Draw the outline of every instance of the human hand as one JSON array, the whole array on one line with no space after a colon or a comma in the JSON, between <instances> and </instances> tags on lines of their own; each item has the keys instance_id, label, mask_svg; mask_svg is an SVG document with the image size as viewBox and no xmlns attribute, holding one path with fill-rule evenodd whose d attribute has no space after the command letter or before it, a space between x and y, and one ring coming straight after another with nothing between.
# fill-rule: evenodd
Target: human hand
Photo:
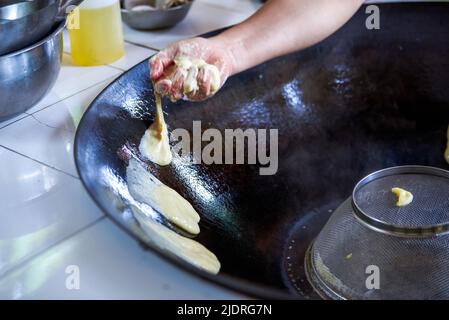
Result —
<instances>
[{"instance_id":1,"label":"human hand","mask_svg":"<svg viewBox=\"0 0 449 320\"><path fill-rule=\"evenodd\" d=\"M232 72L234 64L233 58L231 54L225 47L210 39L200 38L187 39L176 43L161 51L150 59L151 80L154 82L154 90L159 94L163 96L168 96L173 102L183 98L193 101L199 101L204 100L212 96L222 87L226 80Z\"/></svg>"}]
</instances>

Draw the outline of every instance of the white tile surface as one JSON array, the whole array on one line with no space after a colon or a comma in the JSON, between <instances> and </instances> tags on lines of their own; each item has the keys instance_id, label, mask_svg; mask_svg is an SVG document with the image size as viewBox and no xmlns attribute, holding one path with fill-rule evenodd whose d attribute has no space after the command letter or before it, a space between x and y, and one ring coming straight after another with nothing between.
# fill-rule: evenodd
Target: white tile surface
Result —
<instances>
[{"instance_id":1,"label":"white tile surface","mask_svg":"<svg viewBox=\"0 0 449 320\"><path fill-rule=\"evenodd\" d=\"M195 1L190 11L185 19L173 28L154 31L137 31L124 24L124 32L125 40L157 49L162 49L172 42L198 35L214 30L235 24L242 21L250 15L250 13L238 12L220 7L210 5L202 1Z\"/></svg>"},{"instance_id":2,"label":"white tile surface","mask_svg":"<svg viewBox=\"0 0 449 320\"><path fill-rule=\"evenodd\" d=\"M131 238L123 232L108 219L104 219L70 239L54 247L16 270L0 280L0 298L5 299L17 298L36 299L209 299L235 299L244 297L197 279L169 264L149 251L145 251ZM67 275L65 271L67 266L76 265L79 269L79 290L68 290L65 286Z\"/></svg>"},{"instance_id":3,"label":"white tile surface","mask_svg":"<svg viewBox=\"0 0 449 320\"><path fill-rule=\"evenodd\" d=\"M156 51L126 42L125 41L124 47L125 45L125 56L117 61L108 65L123 70L127 70L129 69L138 63L154 54ZM64 51L67 57L70 55L70 45L69 36L66 30L64 33ZM69 61L70 65L72 63Z\"/></svg>"},{"instance_id":4,"label":"white tile surface","mask_svg":"<svg viewBox=\"0 0 449 320\"><path fill-rule=\"evenodd\" d=\"M28 115L26 113L22 113L9 119L5 121L0 122L0 129L9 125L21 119L22 119Z\"/></svg>"},{"instance_id":5,"label":"white tile surface","mask_svg":"<svg viewBox=\"0 0 449 320\"><path fill-rule=\"evenodd\" d=\"M125 43L125 56L117 61L111 64L111 66L125 70L129 69L143 60L153 55L156 51L145 48L140 47L129 43Z\"/></svg>"},{"instance_id":6,"label":"white tile surface","mask_svg":"<svg viewBox=\"0 0 449 320\"><path fill-rule=\"evenodd\" d=\"M0 169L0 262L0 298L63 299L135 298L176 299L211 299L242 298L236 294L198 279L180 270L149 252L144 252L136 242L107 219L91 225L103 216L89 197L77 177L73 157L73 140L77 124L85 109L106 84L121 73L151 55L153 51L129 43L125 44L126 56L110 66L88 67L73 66L71 62L69 38L65 35L64 60L57 83L48 96L26 113L0 124L0 144L17 152L15 153L0 147L0 160L3 165ZM144 46L161 49L173 42L237 23L251 15L259 5L258 0L232 0L228 1L196 0L191 12L182 23L171 29L148 32L139 32L124 26L126 40ZM81 274L81 290L67 290L65 286L65 268L69 265L79 265ZM75 232L88 228L71 237Z\"/></svg>"},{"instance_id":7,"label":"white tile surface","mask_svg":"<svg viewBox=\"0 0 449 320\"><path fill-rule=\"evenodd\" d=\"M79 92L94 85L114 76L118 75L122 71L106 66L82 67L73 65L70 55L64 53L62 68L55 85L48 95L40 102L29 110L26 113L33 113L62 100Z\"/></svg>"},{"instance_id":8,"label":"white tile surface","mask_svg":"<svg viewBox=\"0 0 449 320\"><path fill-rule=\"evenodd\" d=\"M103 215L86 193L79 180L74 178L0 147L0 190L0 276L26 259L42 251L58 241L72 234Z\"/></svg>"},{"instance_id":9,"label":"white tile surface","mask_svg":"<svg viewBox=\"0 0 449 320\"><path fill-rule=\"evenodd\" d=\"M73 155L73 146L76 128L82 115L91 102L106 85L114 79L109 79L72 97L64 100L0 130L0 145L7 147L31 158L42 162L72 175L77 176Z\"/></svg>"}]
</instances>

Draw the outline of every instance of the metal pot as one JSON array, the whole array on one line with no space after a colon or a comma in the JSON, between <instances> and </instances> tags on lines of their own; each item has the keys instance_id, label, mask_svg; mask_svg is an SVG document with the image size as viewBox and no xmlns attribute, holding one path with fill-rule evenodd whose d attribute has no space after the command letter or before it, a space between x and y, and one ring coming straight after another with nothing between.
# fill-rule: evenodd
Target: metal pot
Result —
<instances>
[{"instance_id":1,"label":"metal pot","mask_svg":"<svg viewBox=\"0 0 449 320\"><path fill-rule=\"evenodd\" d=\"M121 13L123 21L132 28L139 30L151 30L171 27L182 21L188 13L192 5L193 1L187 3L182 5L166 9L143 10L139 11L132 10L132 7L144 4L147 5L151 5L155 6L155 0L137 0L132 2L132 5L122 2L122 6Z\"/></svg>"},{"instance_id":2,"label":"metal pot","mask_svg":"<svg viewBox=\"0 0 449 320\"><path fill-rule=\"evenodd\" d=\"M57 15L58 11L58 4L53 0L40 0L36 1L26 1L5 6L0 8L0 35L3 40L0 46L0 54L3 55L23 48L43 38L51 29L54 23L53 17Z\"/></svg>"},{"instance_id":3,"label":"metal pot","mask_svg":"<svg viewBox=\"0 0 449 320\"><path fill-rule=\"evenodd\" d=\"M50 33L53 28L66 18L67 14L76 6L80 4L83 0L29 0L25 1L5 4L0 6L0 39L3 39L0 43L0 55L2 55L24 48L40 40Z\"/></svg>"},{"instance_id":4,"label":"metal pot","mask_svg":"<svg viewBox=\"0 0 449 320\"><path fill-rule=\"evenodd\" d=\"M62 32L66 22L64 21L58 24L49 35L40 41L26 48L20 50L0 57L0 122L6 119L23 112L31 107L41 100L54 84L59 73L62 57L63 44L62 39Z\"/></svg>"}]
</instances>

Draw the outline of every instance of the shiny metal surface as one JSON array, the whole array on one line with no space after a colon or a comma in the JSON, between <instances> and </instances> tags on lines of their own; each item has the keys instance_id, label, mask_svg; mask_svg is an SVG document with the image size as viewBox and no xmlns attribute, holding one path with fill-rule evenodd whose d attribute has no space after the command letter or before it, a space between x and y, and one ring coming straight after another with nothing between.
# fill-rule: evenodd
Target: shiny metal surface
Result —
<instances>
[{"instance_id":1,"label":"shiny metal surface","mask_svg":"<svg viewBox=\"0 0 449 320\"><path fill-rule=\"evenodd\" d=\"M440 272L447 269L449 241L448 233L449 199L449 171L439 168L424 166L400 166L377 171L363 178L354 188L353 196L344 202L333 214L308 251L305 264L309 281L323 297L333 299L395 299L406 300L449 299L449 278ZM372 265L381 270L382 286L379 290L365 287L366 267ZM396 196L391 193L391 187L399 185L414 195L414 200L408 205L399 209L396 205Z\"/></svg>"},{"instance_id":2,"label":"shiny metal surface","mask_svg":"<svg viewBox=\"0 0 449 320\"><path fill-rule=\"evenodd\" d=\"M184 128L192 135L192 121L201 120L203 130L214 128L222 132L226 129L275 128L279 130L279 170L275 176L259 176L259 165L218 165L192 164L187 157L176 157L170 166L160 167L148 162L148 171L189 200L201 216L201 233L196 239L216 254L222 264L222 271L216 276L206 275L150 245L146 236L133 217L123 197L127 191L126 163L120 153L127 146L136 147L145 131L154 119L154 98L149 79L149 64L144 61L119 78L97 98L86 112L78 128L75 144L75 157L80 178L95 201L114 221L141 242L170 261L194 274L228 287L260 297L318 298L307 281L304 269L304 259L307 249L336 208L350 195L356 183L367 174L387 167L407 165L422 165L449 168L443 157L449 113L449 62L444 52L449 52L449 8L448 4L381 4L382 24L381 30L371 31L364 28L366 16L364 7L339 31L317 46L269 62L230 78L221 91L213 98L200 103L181 102L173 104L165 100L164 109L169 129Z\"/></svg>"},{"instance_id":3,"label":"shiny metal surface","mask_svg":"<svg viewBox=\"0 0 449 320\"><path fill-rule=\"evenodd\" d=\"M41 100L54 84L59 73L62 56L62 31L65 25L65 21L63 21L44 39L29 47L0 57L0 121L4 120L24 111L31 107Z\"/></svg>"},{"instance_id":4,"label":"shiny metal surface","mask_svg":"<svg viewBox=\"0 0 449 320\"><path fill-rule=\"evenodd\" d=\"M19 2L15 4L10 4L6 6L0 8L0 19L5 20L17 20L42 8L40 2L36 1L37 2L31 1L25 1L23 2Z\"/></svg>"},{"instance_id":5,"label":"shiny metal surface","mask_svg":"<svg viewBox=\"0 0 449 320\"><path fill-rule=\"evenodd\" d=\"M65 19L66 13L66 8L72 5L79 5L83 0L70 0L66 1L54 0L29 0L13 4L0 5L0 55L4 55L11 52L24 48L42 39L59 23Z\"/></svg>"},{"instance_id":6,"label":"shiny metal surface","mask_svg":"<svg viewBox=\"0 0 449 320\"><path fill-rule=\"evenodd\" d=\"M381 170L370 174L359 182L354 189L352 196L352 208L357 219L368 227L379 232L400 237L421 238L439 236L449 233L449 171L438 168L423 166L401 166ZM395 205L396 197L389 190L398 185L402 188L411 192L414 196L413 202L407 206L399 208Z\"/></svg>"},{"instance_id":7,"label":"shiny metal surface","mask_svg":"<svg viewBox=\"0 0 449 320\"><path fill-rule=\"evenodd\" d=\"M152 10L134 11L129 8L122 8L121 11L123 21L131 27L140 30L148 30L166 28L171 27L182 21L188 13L193 2L193 1L186 4L165 10ZM142 0L134 3L135 5L151 3L155 1Z\"/></svg>"},{"instance_id":8,"label":"shiny metal surface","mask_svg":"<svg viewBox=\"0 0 449 320\"><path fill-rule=\"evenodd\" d=\"M0 8L0 18L4 20L0 24L0 49L0 56L23 48L45 37L51 29L55 22L54 18L58 12L58 1L54 0L34 0L32 1L25 1L20 3L8 5Z\"/></svg>"}]
</instances>

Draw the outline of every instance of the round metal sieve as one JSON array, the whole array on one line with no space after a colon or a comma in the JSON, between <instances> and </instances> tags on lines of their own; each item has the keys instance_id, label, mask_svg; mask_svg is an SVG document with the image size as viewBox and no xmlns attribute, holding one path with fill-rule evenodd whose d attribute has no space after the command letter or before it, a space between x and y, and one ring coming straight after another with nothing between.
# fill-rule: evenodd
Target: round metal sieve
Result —
<instances>
[{"instance_id":1,"label":"round metal sieve","mask_svg":"<svg viewBox=\"0 0 449 320\"><path fill-rule=\"evenodd\" d=\"M385 169L372 173L360 181L354 189L352 197L352 206L356 217L369 227L381 232L398 236L413 237L424 237L445 234L449 232L449 173L442 169L420 166L404 166ZM397 196L391 191L395 186L413 193L414 199L409 205L402 207L396 206Z\"/></svg>"},{"instance_id":2,"label":"round metal sieve","mask_svg":"<svg viewBox=\"0 0 449 320\"><path fill-rule=\"evenodd\" d=\"M372 173L360 181L354 189L352 197L348 198L332 215L307 252L304 266L308 280L318 294L324 298L337 299L449 299L449 277L446 272L449 268L449 180L449 171L431 167L413 166L391 168ZM395 187L405 189L414 195L413 201L405 207L396 207L397 197L390 190ZM375 286L370 282L376 275Z\"/></svg>"}]
</instances>

